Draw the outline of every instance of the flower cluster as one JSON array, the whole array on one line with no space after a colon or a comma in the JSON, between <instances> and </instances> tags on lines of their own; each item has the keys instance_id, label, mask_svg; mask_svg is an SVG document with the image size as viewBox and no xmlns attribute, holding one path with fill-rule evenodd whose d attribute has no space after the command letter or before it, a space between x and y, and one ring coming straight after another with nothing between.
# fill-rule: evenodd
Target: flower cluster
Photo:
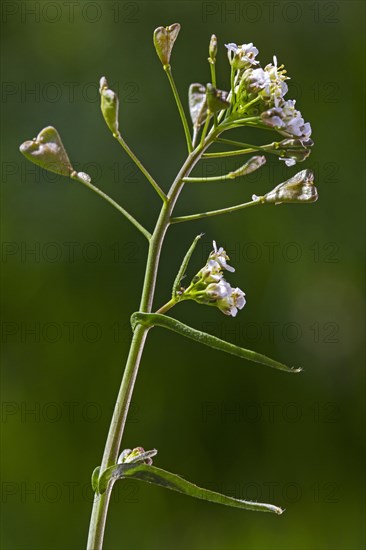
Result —
<instances>
[{"instance_id":1,"label":"flower cluster","mask_svg":"<svg viewBox=\"0 0 366 550\"><path fill-rule=\"evenodd\" d=\"M273 59L273 63L268 64L262 69L256 59L258 51L251 43L238 46L231 43L226 45L228 52L228 57L234 73L233 104L233 117L240 118L247 116L259 116L262 123L271 127L287 137L293 137L306 140L310 138L311 132L311 127L309 123L305 123L300 111L296 109L294 100L285 100L284 96L288 91L286 70L283 65L278 66L276 55Z\"/></svg>"},{"instance_id":2,"label":"flower cluster","mask_svg":"<svg viewBox=\"0 0 366 550\"><path fill-rule=\"evenodd\" d=\"M196 275L187 289L181 294L181 300L192 299L199 303L216 306L225 314L235 317L239 309L243 308L246 302L244 293L241 289L232 287L224 278L223 271L235 272L234 268L228 264L229 257L222 247L218 248L215 241L213 241L213 250L210 254L206 264Z\"/></svg>"}]
</instances>

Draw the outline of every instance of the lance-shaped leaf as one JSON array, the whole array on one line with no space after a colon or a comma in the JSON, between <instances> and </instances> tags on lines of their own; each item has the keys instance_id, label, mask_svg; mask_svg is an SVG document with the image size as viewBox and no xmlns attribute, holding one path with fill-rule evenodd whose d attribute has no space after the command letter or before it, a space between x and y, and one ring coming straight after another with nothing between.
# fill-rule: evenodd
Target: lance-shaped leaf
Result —
<instances>
[{"instance_id":1,"label":"lance-shaped leaf","mask_svg":"<svg viewBox=\"0 0 366 550\"><path fill-rule=\"evenodd\" d=\"M190 85L188 94L189 100L189 108L192 121L194 127L199 128L205 121L208 115L207 110L208 110L206 90L205 86L198 83L194 83Z\"/></svg>"},{"instance_id":2,"label":"lance-shaped leaf","mask_svg":"<svg viewBox=\"0 0 366 550\"><path fill-rule=\"evenodd\" d=\"M181 27L179 23L176 23L166 27L159 27L154 31L153 38L154 45L158 56L160 60L164 67L169 65L172 49L179 33Z\"/></svg>"},{"instance_id":3,"label":"lance-shaped leaf","mask_svg":"<svg viewBox=\"0 0 366 550\"><path fill-rule=\"evenodd\" d=\"M197 235L192 243L185 256L174 281L172 291L172 298L175 298L180 288L180 284L185 275L185 273L191 257L194 251L199 240L205 234L201 233L202 234Z\"/></svg>"},{"instance_id":4,"label":"lance-shaped leaf","mask_svg":"<svg viewBox=\"0 0 366 550\"><path fill-rule=\"evenodd\" d=\"M317 189L314 184L314 176L312 171L307 169L308 170L303 170L291 178L286 181L281 183L263 197L261 202L278 204L285 203L302 203L315 202L318 198Z\"/></svg>"},{"instance_id":5,"label":"lance-shaped leaf","mask_svg":"<svg viewBox=\"0 0 366 550\"><path fill-rule=\"evenodd\" d=\"M121 464L111 467L105 470L99 480L99 493L104 493L109 483L124 478L130 478L139 480L166 488L200 499L237 508L253 511L271 512L279 515L283 513L282 509L276 506L269 504L247 501L227 496L207 489L201 488L177 475L151 465L143 464Z\"/></svg>"},{"instance_id":6,"label":"lance-shaped leaf","mask_svg":"<svg viewBox=\"0 0 366 550\"><path fill-rule=\"evenodd\" d=\"M23 143L20 147L20 152L29 160L45 169L64 176L69 176L73 172L73 168L62 142L60 136L55 128L50 125L42 130L33 140L29 140Z\"/></svg>"},{"instance_id":7,"label":"lance-shaped leaf","mask_svg":"<svg viewBox=\"0 0 366 550\"><path fill-rule=\"evenodd\" d=\"M151 314L136 312L131 317L131 323L133 331L138 323L148 327L157 326L161 326L188 338L215 349L220 350L238 357L262 364L273 368L291 373L296 373L301 372L301 368L297 368L289 367L262 354L240 347L209 334L198 330L186 325L175 319L165 315L157 314Z\"/></svg>"}]
</instances>

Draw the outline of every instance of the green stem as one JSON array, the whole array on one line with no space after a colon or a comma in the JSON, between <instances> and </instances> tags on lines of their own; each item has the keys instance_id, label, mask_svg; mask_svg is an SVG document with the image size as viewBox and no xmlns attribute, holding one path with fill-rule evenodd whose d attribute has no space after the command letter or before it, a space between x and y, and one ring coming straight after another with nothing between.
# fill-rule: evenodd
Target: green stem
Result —
<instances>
[{"instance_id":1,"label":"green stem","mask_svg":"<svg viewBox=\"0 0 366 550\"><path fill-rule=\"evenodd\" d=\"M207 132L210 120L210 118L212 115L212 113L208 110L207 109L207 114L204 126L202 132L201 136L200 145L202 148L205 139L206 137Z\"/></svg>"},{"instance_id":2,"label":"green stem","mask_svg":"<svg viewBox=\"0 0 366 550\"><path fill-rule=\"evenodd\" d=\"M199 132L199 128L196 126L194 126L193 129L192 146L194 149L196 146L196 144Z\"/></svg>"},{"instance_id":3,"label":"green stem","mask_svg":"<svg viewBox=\"0 0 366 550\"><path fill-rule=\"evenodd\" d=\"M186 139L187 144L188 152L191 153L193 149L191 137L189 128L187 120L180 98L172 73L170 65L165 65L164 68L171 86L176 103L180 116L182 123Z\"/></svg>"},{"instance_id":4,"label":"green stem","mask_svg":"<svg viewBox=\"0 0 366 550\"><path fill-rule=\"evenodd\" d=\"M164 202L166 201L166 195L155 180L146 169L127 144L120 134L114 134L114 136L125 151L131 159L150 183Z\"/></svg>"},{"instance_id":5,"label":"green stem","mask_svg":"<svg viewBox=\"0 0 366 550\"><path fill-rule=\"evenodd\" d=\"M254 200L249 202L221 209L196 214L185 216L175 217L171 219L171 224L202 219L208 217L229 213L235 212L243 209L258 205L263 204L263 197L259 197Z\"/></svg>"},{"instance_id":6,"label":"green stem","mask_svg":"<svg viewBox=\"0 0 366 550\"><path fill-rule=\"evenodd\" d=\"M218 138L216 141L220 143L224 143L229 145L233 145L242 148L249 148L261 150L267 150L271 145L272 147L276 144L272 143L264 146L259 146L245 143L234 140L222 138Z\"/></svg>"},{"instance_id":7,"label":"green stem","mask_svg":"<svg viewBox=\"0 0 366 550\"><path fill-rule=\"evenodd\" d=\"M202 183L217 182L224 181L230 179L234 179L228 174L224 174L226 175L208 177L204 178L205 177L190 177L184 178L184 181L188 183Z\"/></svg>"},{"instance_id":8,"label":"green stem","mask_svg":"<svg viewBox=\"0 0 366 550\"><path fill-rule=\"evenodd\" d=\"M208 146L212 143L220 132L210 134L201 148L200 146L190 153L174 181L167 196L167 200L163 205L152 236L149 243L149 248L140 307L141 312L150 313L152 308L157 275L161 250L166 232L171 222L171 215L180 193L184 185L184 177L188 176ZM117 399L105 447L100 472L100 476L106 468L116 463L121 443L123 433L140 361L149 327L145 327L139 324L134 331L126 366ZM101 496L96 494L94 501L89 531L87 550L101 550L103 545L103 539L108 508L112 486Z\"/></svg>"},{"instance_id":9,"label":"green stem","mask_svg":"<svg viewBox=\"0 0 366 550\"><path fill-rule=\"evenodd\" d=\"M233 67L233 65L231 65L230 83L231 91L231 95L230 99L231 103L231 108L232 108L235 102L235 90L234 92L235 86L235 71Z\"/></svg>"},{"instance_id":10,"label":"green stem","mask_svg":"<svg viewBox=\"0 0 366 550\"><path fill-rule=\"evenodd\" d=\"M250 148L246 149L228 151L224 151L204 154L204 158L221 158L231 156L239 156L241 155L250 153L255 152L259 149L257 148Z\"/></svg>"},{"instance_id":11,"label":"green stem","mask_svg":"<svg viewBox=\"0 0 366 550\"><path fill-rule=\"evenodd\" d=\"M156 314L164 314L169 310L176 305L177 302L176 299L172 298L172 299L162 306L156 311Z\"/></svg>"},{"instance_id":12,"label":"green stem","mask_svg":"<svg viewBox=\"0 0 366 550\"><path fill-rule=\"evenodd\" d=\"M73 172L70 177L75 180L81 183L91 190L95 192L115 208L127 218L149 241L152 235L130 214L126 210L110 197L100 189L85 179L78 176L76 172Z\"/></svg>"},{"instance_id":13,"label":"green stem","mask_svg":"<svg viewBox=\"0 0 366 550\"><path fill-rule=\"evenodd\" d=\"M215 88L217 87L216 78L216 60L211 60L209 59L210 70L211 76L211 80L212 84ZM217 112L215 112L214 115L214 127L216 128L218 123Z\"/></svg>"},{"instance_id":14,"label":"green stem","mask_svg":"<svg viewBox=\"0 0 366 550\"><path fill-rule=\"evenodd\" d=\"M133 338L122 381L118 395L104 451L101 469L101 473L110 466L114 465L117 461L120 445L122 435L132 396L135 381L144 345L149 328L139 325L134 332ZM108 509L112 487L109 487L103 495L95 494L90 524L87 546L87 550L101 550L103 546L104 533Z\"/></svg>"}]
</instances>

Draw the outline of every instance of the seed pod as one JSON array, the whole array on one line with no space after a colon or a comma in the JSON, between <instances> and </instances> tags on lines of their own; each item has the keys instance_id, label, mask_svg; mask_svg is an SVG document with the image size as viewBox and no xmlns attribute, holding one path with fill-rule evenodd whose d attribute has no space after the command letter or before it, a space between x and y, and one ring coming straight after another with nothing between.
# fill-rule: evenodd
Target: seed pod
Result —
<instances>
[{"instance_id":1,"label":"seed pod","mask_svg":"<svg viewBox=\"0 0 366 550\"><path fill-rule=\"evenodd\" d=\"M266 159L265 156L253 156L242 166L236 170L229 173L230 179L234 179L241 176L247 175L253 172L258 169L266 163Z\"/></svg>"},{"instance_id":2,"label":"seed pod","mask_svg":"<svg viewBox=\"0 0 366 550\"><path fill-rule=\"evenodd\" d=\"M263 197L263 202L279 204L284 203L300 203L315 202L318 198L317 189L314 184L314 176L312 170L303 170L285 182L281 183Z\"/></svg>"},{"instance_id":3,"label":"seed pod","mask_svg":"<svg viewBox=\"0 0 366 550\"><path fill-rule=\"evenodd\" d=\"M62 142L60 136L55 128L50 125L42 130L35 139L24 142L20 147L20 152L29 160L45 169L63 176L69 176L73 172L73 168Z\"/></svg>"},{"instance_id":4,"label":"seed pod","mask_svg":"<svg viewBox=\"0 0 366 550\"><path fill-rule=\"evenodd\" d=\"M181 27L179 23L175 23L171 25L166 27L159 27L154 31L153 38L154 45L158 56L160 60L164 67L169 66L172 49L179 33Z\"/></svg>"}]
</instances>

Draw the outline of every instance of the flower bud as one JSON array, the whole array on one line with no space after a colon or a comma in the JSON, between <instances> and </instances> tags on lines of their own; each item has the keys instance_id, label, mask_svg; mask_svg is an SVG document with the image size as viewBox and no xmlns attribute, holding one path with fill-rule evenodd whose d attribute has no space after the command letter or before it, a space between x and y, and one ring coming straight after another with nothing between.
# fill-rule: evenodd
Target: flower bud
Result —
<instances>
[{"instance_id":1,"label":"flower bud","mask_svg":"<svg viewBox=\"0 0 366 550\"><path fill-rule=\"evenodd\" d=\"M218 47L217 37L213 34L211 37L209 47L209 56L208 61L212 64L214 64L216 62L216 58Z\"/></svg>"},{"instance_id":2,"label":"flower bud","mask_svg":"<svg viewBox=\"0 0 366 550\"><path fill-rule=\"evenodd\" d=\"M141 463L145 464L152 465L153 462L152 457L157 454L157 450L153 449L146 452L143 447L137 447L132 450L128 449L123 450L119 457L117 462L118 464L129 463Z\"/></svg>"},{"instance_id":3,"label":"flower bud","mask_svg":"<svg viewBox=\"0 0 366 550\"><path fill-rule=\"evenodd\" d=\"M179 33L181 27L179 23L176 23L166 27L159 27L154 31L153 38L154 45L158 56L164 68L169 66L172 49Z\"/></svg>"},{"instance_id":4,"label":"flower bud","mask_svg":"<svg viewBox=\"0 0 366 550\"><path fill-rule=\"evenodd\" d=\"M314 184L314 176L312 170L303 170L291 178L275 187L274 189L262 197L262 203L273 203L277 204L286 203L299 203L314 202L318 199L317 189Z\"/></svg>"},{"instance_id":5,"label":"flower bud","mask_svg":"<svg viewBox=\"0 0 366 550\"><path fill-rule=\"evenodd\" d=\"M70 161L57 130L53 126L48 126L41 131L35 139L24 142L20 147L20 152L29 160L45 169L64 176L69 176L73 171Z\"/></svg>"},{"instance_id":6,"label":"flower bud","mask_svg":"<svg viewBox=\"0 0 366 550\"><path fill-rule=\"evenodd\" d=\"M102 113L107 125L112 132L115 137L119 134L118 126L119 126L118 120L119 102L117 94L108 87L108 83L105 77L100 78L100 89L99 89L101 97L101 109Z\"/></svg>"},{"instance_id":7,"label":"flower bud","mask_svg":"<svg viewBox=\"0 0 366 550\"><path fill-rule=\"evenodd\" d=\"M229 173L228 175L230 179L234 179L241 176L247 175L253 172L258 169L266 163L266 159L265 156L253 156L241 167L238 169Z\"/></svg>"}]
</instances>

